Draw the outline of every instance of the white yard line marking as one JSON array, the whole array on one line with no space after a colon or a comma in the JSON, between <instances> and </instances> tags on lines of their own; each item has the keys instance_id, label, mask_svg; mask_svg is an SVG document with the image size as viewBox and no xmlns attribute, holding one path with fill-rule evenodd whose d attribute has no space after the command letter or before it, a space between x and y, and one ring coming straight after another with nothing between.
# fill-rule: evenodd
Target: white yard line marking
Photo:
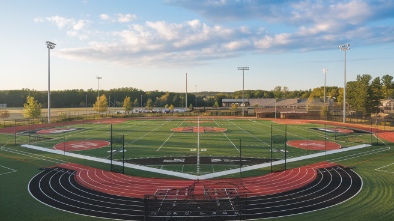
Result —
<instances>
[{"instance_id":1,"label":"white yard line marking","mask_svg":"<svg viewBox=\"0 0 394 221\"><path fill-rule=\"evenodd\" d=\"M377 171L389 173L394 173L394 172L385 170L381 170L384 168L394 165L394 163L392 163L378 168L376 169L375 170Z\"/></svg>"},{"instance_id":2,"label":"white yard line marking","mask_svg":"<svg viewBox=\"0 0 394 221\"><path fill-rule=\"evenodd\" d=\"M226 134L224 131L222 133L228 140L239 153L240 151L236 146ZM219 126L219 125L214 119L215 124Z\"/></svg>"},{"instance_id":3,"label":"white yard line marking","mask_svg":"<svg viewBox=\"0 0 394 221\"><path fill-rule=\"evenodd\" d=\"M4 175L8 174L13 173L18 171L15 169L11 169L11 168L0 165L0 167L5 168L7 170L9 170L9 172L0 173L0 177L2 175Z\"/></svg>"},{"instance_id":4,"label":"white yard line marking","mask_svg":"<svg viewBox=\"0 0 394 221\"><path fill-rule=\"evenodd\" d=\"M160 150L172 136L173 136L174 132L169 135L169 136L162 144L156 151L156 152Z\"/></svg>"},{"instance_id":5,"label":"white yard line marking","mask_svg":"<svg viewBox=\"0 0 394 221\"><path fill-rule=\"evenodd\" d=\"M165 124L166 124L171 121L166 121L165 123L159 126L148 132L142 136L130 142L126 142L126 144L132 144L143 138L153 132L157 130ZM182 121L181 125L183 123Z\"/></svg>"}]
</instances>

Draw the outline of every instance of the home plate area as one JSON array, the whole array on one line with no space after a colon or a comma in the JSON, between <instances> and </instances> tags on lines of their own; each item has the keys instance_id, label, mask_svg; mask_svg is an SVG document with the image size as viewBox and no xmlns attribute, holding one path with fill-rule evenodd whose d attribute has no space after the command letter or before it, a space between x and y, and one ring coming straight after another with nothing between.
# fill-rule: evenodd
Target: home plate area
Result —
<instances>
[{"instance_id":1,"label":"home plate area","mask_svg":"<svg viewBox=\"0 0 394 221\"><path fill-rule=\"evenodd\" d=\"M359 175L352 169L337 164L326 162L319 163L254 177L240 178L226 178L206 180L198 180L147 178L126 175L107 171L72 163L60 164L50 168L44 168L30 180L28 187L29 191L34 198L46 205L76 214L111 219L128 220L247 220L280 217L306 213L330 207L345 202L358 194L362 187L362 181Z\"/></svg>"}]
</instances>

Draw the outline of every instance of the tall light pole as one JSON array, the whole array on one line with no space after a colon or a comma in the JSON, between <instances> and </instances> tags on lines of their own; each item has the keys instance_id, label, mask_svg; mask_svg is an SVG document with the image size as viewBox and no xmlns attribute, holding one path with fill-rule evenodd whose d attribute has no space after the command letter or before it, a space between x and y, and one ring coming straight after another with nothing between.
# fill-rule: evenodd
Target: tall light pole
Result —
<instances>
[{"instance_id":1,"label":"tall light pole","mask_svg":"<svg viewBox=\"0 0 394 221\"><path fill-rule=\"evenodd\" d=\"M185 99L186 103L185 104L185 111L187 111L187 107L188 109L187 104L187 72L186 75L186 86Z\"/></svg>"},{"instance_id":2,"label":"tall light pole","mask_svg":"<svg viewBox=\"0 0 394 221\"><path fill-rule=\"evenodd\" d=\"M196 90L195 103L195 107L197 107L197 85L195 85Z\"/></svg>"},{"instance_id":3,"label":"tall light pole","mask_svg":"<svg viewBox=\"0 0 394 221\"><path fill-rule=\"evenodd\" d=\"M46 43L48 50L48 123L50 123L50 49L54 49L56 44L49 41L46 41Z\"/></svg>"},{"instance_id":4,"label":"tall light pole","mask_svg":"<svg viewBox=\"0 0 394 221\"><path fill-rule=\"evenodd\" d=\"M238 67L238 70L242 70L243 74L243 82L242 97L242 115L244 118L244 105L245 107L244 98L244 72L245 70L249 70L249 67Z\"/></svg>"},{"instance_id":5,"label":"tall light pole","mask_svg":"<svg viewBox=\"0 0 394 221\"><path fill-rule=\"evenodd\" d=\"M346 44L344 45L340 45L339 48L342 51L344 51L344 88L343 97L344 95L343 102L343 123L347 122L346 121L346 51L350 49L350 44Z\"/></svg>"},{"instance_id":6,"label":"tall light pole","mask_svg":"<svg viewBox=\"0 0 394 221\"><path fill-rule=\"evenodd\" d=\"M324 104L326 104L326 74L328 70L327 68L323 68L322 70L324 74Z\"/></svg>"},{"instance_id":7,"label":"tall light pole","mask_svg":"<svg viewBox=\"0 0 394 221\"><path fill-rule=\"evenodd\" d=\"M103 78L99 76L96 76L96 78L98 82L98 88L97 92L98 94L97 99L98 111L100 114L100 103L99 98L100 100L99 95L99 80Z\"/></svg>"}]
</instances>

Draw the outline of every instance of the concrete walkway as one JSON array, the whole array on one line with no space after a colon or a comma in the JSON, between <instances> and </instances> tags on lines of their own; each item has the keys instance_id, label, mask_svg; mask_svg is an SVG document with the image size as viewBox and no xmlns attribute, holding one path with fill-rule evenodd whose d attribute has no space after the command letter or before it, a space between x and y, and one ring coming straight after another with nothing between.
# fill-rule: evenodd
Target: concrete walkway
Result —
<instances>
[{"instance_id":1,"label":"concrete walkway","mask_svg":"<svg viewBox=\"0 0 394 221\"><path fill-rule=\"evenodd\" d=\"M184 173L160 169L139 165L127 163L124 163L125 167L139 170L146 171L168 175L182 178L187 179L195 180L199 179L201 180L224 176L257 169L263 168L272 166L270 161L270 163L265 163L242 167L240 171L240 168L223 171L206 174L200 176ZM109 164L112 162L106 159L94 157L57 150L26 144L22 145L22 147L51 153L73 157L87 160ZM292 158L288 158L286 161L287 163L292 162L319 157L358 149L359 149L371 146L368 144L361 144L361 145L323 152ZM286 163L283 159L278 161L273 161L272 165L278 165ZM113 165L123 166L122 162L112 161Z\"/></svg>"}]
</instances>

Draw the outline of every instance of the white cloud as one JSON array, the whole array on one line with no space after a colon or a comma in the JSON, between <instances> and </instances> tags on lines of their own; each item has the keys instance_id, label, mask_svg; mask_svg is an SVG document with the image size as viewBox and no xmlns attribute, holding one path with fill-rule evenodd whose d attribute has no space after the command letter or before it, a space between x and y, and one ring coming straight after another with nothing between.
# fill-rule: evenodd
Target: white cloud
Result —
<instances>
[{"instance_id":1,"label":"white cloud","mask_svg":"<svg viewBox=\"0 0 394 221\"><path fill-rule=\"evenodd\" d=\"M100 14L99 17L101 20L109 20L110 18L110 16L106 14Z\"/></svg>"},{"instance_id":2,"label":"white cloud","mask_svg":"<svg viewBox=\"0 0 394 221\"><path fill-rule=\"evenodd\" d=\"M80 20L76 21L73 25L73 29L76 30L81 30L86 25L86 21L82 20Z\"/></svg>"},{"instance_id":3,"label":"white cloud","mask_svg":"<svg viewBox=\"0 0 394 221\"><path fill-rule=\"evenodd\" d=\"M92 23L88 20L78 20L71 18L67 18L59 16L50 16L52 17L39 18L35 18L34 21L38 23L46 22L50 22L54 23L57 27L61 29L66 28L71 28L75 30L80 30L86 26L87 24Z\"/></svg>"},{"instance_id":4,"label":"white cloud","mask_svg":"<svg viewBox=\"0 0 394 221\"><path fill-rule=\"evenodd\" d=\"M118 17L117 21L121 23L127 23L132 21L136 19L137 17L136 15L132 14L118 14L117 17Z\"/></svg>"},{"instance_id":5,"label":"white cloud","mask_svg":"<svg viewBox=\"0 0 394 221\"><path fill-rule=\"evenodd\" d=\"M73 19L68 19L63 17L57 16L53 16L51 17L47 17L44 19L42 20L44 20L55 23L57 27L61 29L68 25L75 23L75 20Z\"/></svg>"},{"instance_id":6,"label":"white cloud","mask_svg":"<svg viewBox=\"0 0 394 221\"><path fill-rule=\"evenodd\" d=\"M83 40L88 39L89 33L90 32L84 29L92 22L88 20L77 20L73 18L67 18L59 16L50 16L52 17L39 18L35 18L34 21L38 23L49 22L49 23L53 23L60 29L67 29L66 32L67 36L80 38L78 39Z\"/></svg>"},{"instance_id":7,"label":"white cloud","mask_svg":"<svg viewBox=\"0 0 394 221\"><path fill-rule=\"evenodd\" d=\"M244 48L245 48L251 45L251 42L248 40L241 40L239 41L232 41L228 43L226 43L223 45L225 49L232 51L237 50Z\"/></svg>"},{"instance_id":8,"label":"white cloud","mask_svg":"<svg viewBox=\"0 0 394 221\"><path fill-rule=\"evenodd\" d=\"M248 0L235 2L230 0L212 1L206 0L201 6L194 2L180 1L184 4L191 4L197 7L193 10L204 10L204 15L215 13L227 16L228 11L219 9L230 9L238 12L239 16L251 12L246 17L253 21L253 26L247 22L243 23L219 22L209 23L199 19L178 22L156 21L146 21L142 23L132 22L136 20L138 16L131 14L116 14L112 16L105 14L100 14L99 19L114 22L119 22L116 27L121 29L117 31L100 31L100 23L95 23L95 30L89 30L94 22L83 20L79 20L57 16L45 18L36 18L34 22L51 22L61 29L66 29L67 36L76 37L82 40L91 39L91 43L85 48L74 48L61 50L59 54L69 58L113 62L129 65L136 65L147 64L169 66L181 64L185 65L203 63L216 59L241 55L242 53L320 50L330 45L353 41L376 42L394 41L393 36L393 25L373 26L368 24L371 19L377 20L382 19L377 15L384 7L369 4L365 1L360 0L338 1L331 0L323 1L302 0L298 1L279 0L264 4L263 1ZM270 22L278 23L280 28L269 26ZM237 4L256 7L250 7L238 8Z\"/></svg>"}]
</instances>

